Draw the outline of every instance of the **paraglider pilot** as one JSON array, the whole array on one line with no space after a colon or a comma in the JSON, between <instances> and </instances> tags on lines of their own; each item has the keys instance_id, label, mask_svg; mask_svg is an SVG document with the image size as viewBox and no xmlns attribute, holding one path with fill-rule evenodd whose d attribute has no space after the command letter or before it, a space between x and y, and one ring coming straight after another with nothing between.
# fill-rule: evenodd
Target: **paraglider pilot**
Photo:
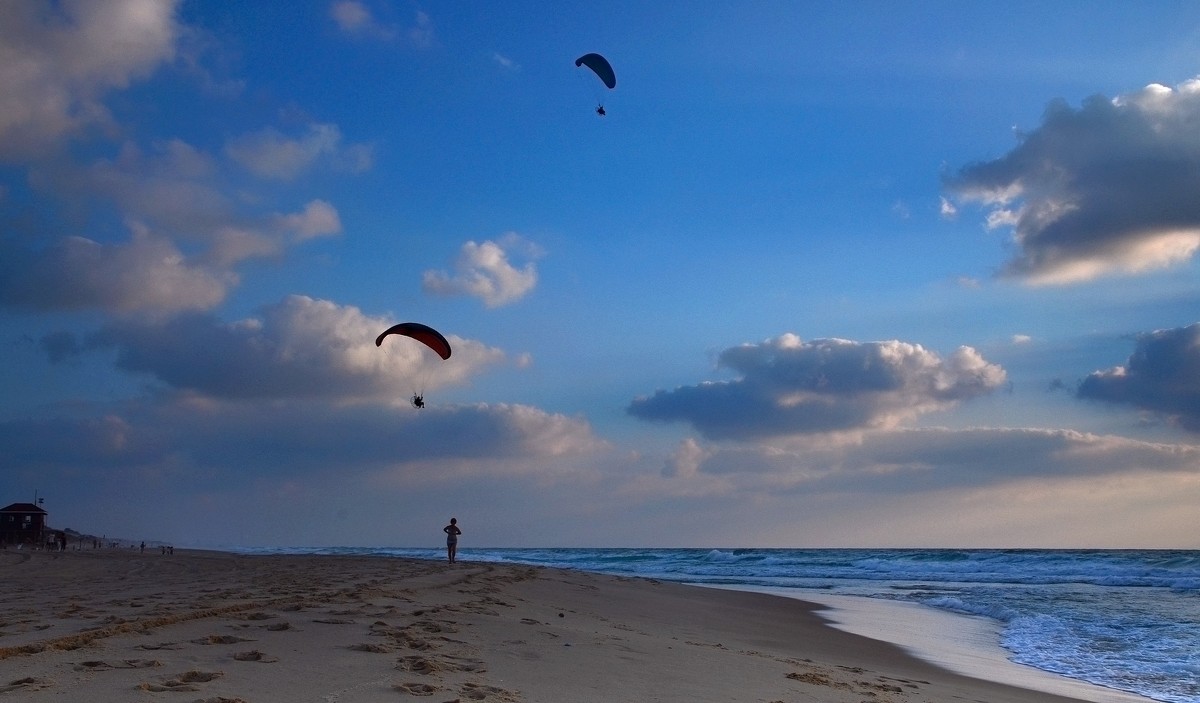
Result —
<instances>
[{"instance_id":1,"label":"paraglider pilot","mask_svg":"<svg viewBox=\"0 0 1200 703\"><path fill-rule=\"evenodd\" d=\"M604 105L598 105L595 111L600 116L605 116L606 112L603 106Z\"/></svg>"},{"instance_id":2,"label":"paraglider pilot","mask_svg":"<svg viewBox=\"0 0 1200 703\"><path fill-rule=\"evenodd\" d=\"M425 404L422 395L414 394L411 399L411 403L415 408L420 409L424 408Z\"/></svg>"}]
</instances>

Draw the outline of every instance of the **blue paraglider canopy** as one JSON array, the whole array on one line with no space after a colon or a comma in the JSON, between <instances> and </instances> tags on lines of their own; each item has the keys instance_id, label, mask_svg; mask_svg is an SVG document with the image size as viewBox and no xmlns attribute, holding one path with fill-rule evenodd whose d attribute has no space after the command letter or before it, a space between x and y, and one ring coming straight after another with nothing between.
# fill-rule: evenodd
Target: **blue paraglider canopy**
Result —
<instances>
[{"instance_id":1,"label":"blue paraglider canopy","mask_svg":"<svg viewBox=\"0 0 1200 703\"><path fill-rule=\"evenodd\" d=\"M614 89L616 84L615 72L609 62L601 55L597 53L588 53L578 58L575 62L576 67L586 66L594 72L605 85L608 89Z\"/></svg>"}]
</instances>

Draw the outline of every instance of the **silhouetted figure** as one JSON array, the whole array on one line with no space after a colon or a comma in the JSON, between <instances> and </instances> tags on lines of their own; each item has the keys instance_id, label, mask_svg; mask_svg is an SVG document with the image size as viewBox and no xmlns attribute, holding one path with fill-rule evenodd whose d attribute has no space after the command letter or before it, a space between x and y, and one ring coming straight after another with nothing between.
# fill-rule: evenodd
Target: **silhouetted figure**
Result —
<instances>
[{"instance_id":1,"label":"silhouetted figure","mask_svg":"<svg viewBox=\"0 0 1200 703\"><path fill-rule=\"evenodd\" d=\"M596 109L596 113L600 116L605 116L606 112L603 106L604 105L598 105Z\"/></svg>"},{"instance_id":2,"label":"silhouetted figure","mask_svg":"<svg viewBox=\"0 0 1200 703\"><path fill-rule=\"evenodd\" d=\"M425 404L422 395L413 394L411 402L414 407L418 409L421 409L425 407Z\"/></svg>"},{"instance_id":3,"label":"silhouetted figure","mask_svg":"<svg viewBox=\"0 0 1200 703\"><path fill-rule=\"evenodd\" d=\"M449 563L455 563L458 537L462 532L457 526L456 522L456 518L451 518L450 524L443 528L447 536L447 553Z\"/></svg>"}]
</instances>

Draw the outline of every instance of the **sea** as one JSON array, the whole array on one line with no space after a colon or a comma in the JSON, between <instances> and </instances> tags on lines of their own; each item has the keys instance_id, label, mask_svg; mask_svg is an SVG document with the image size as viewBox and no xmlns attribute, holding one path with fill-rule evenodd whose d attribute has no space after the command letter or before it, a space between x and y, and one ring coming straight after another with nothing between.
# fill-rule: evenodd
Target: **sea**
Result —
<instances>
[{"instance_id":1,"label":"sea","mask_svg":"<svg viewBox=\"0 0 1200 703\"><path fill-rule=\"evenodd\" d=\"M1169 703L1200 703L1200 550L881 549L543 549L515 548L459 549L459 560L535 565L745 590L761 590L820 601L823 594L900 602L990 621L1008 660L1076 680ZM345 548L238 550L248 552L373 555L443 560L443 549Z\"/></svg>"}]
</instances>

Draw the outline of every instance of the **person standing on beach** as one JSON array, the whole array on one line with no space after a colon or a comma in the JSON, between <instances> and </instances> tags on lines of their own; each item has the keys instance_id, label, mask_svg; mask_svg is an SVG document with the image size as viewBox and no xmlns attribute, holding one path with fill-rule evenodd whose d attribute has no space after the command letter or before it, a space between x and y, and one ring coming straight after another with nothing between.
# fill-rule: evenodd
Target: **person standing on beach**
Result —
<instances>
[{"instance_id":1,"label":"person standing on beach","mask_svg":"<svg viewBox=\"0 0 1200 703\"><path fill-rule=\"evenodd\" d=\"M462 532L457 526L456 522L456 518L451 518L450 523L442 529L447 534L447 553L449 563L454 563L456 558L456 553L458 537Z\"/></svg>"}]
</instances>

